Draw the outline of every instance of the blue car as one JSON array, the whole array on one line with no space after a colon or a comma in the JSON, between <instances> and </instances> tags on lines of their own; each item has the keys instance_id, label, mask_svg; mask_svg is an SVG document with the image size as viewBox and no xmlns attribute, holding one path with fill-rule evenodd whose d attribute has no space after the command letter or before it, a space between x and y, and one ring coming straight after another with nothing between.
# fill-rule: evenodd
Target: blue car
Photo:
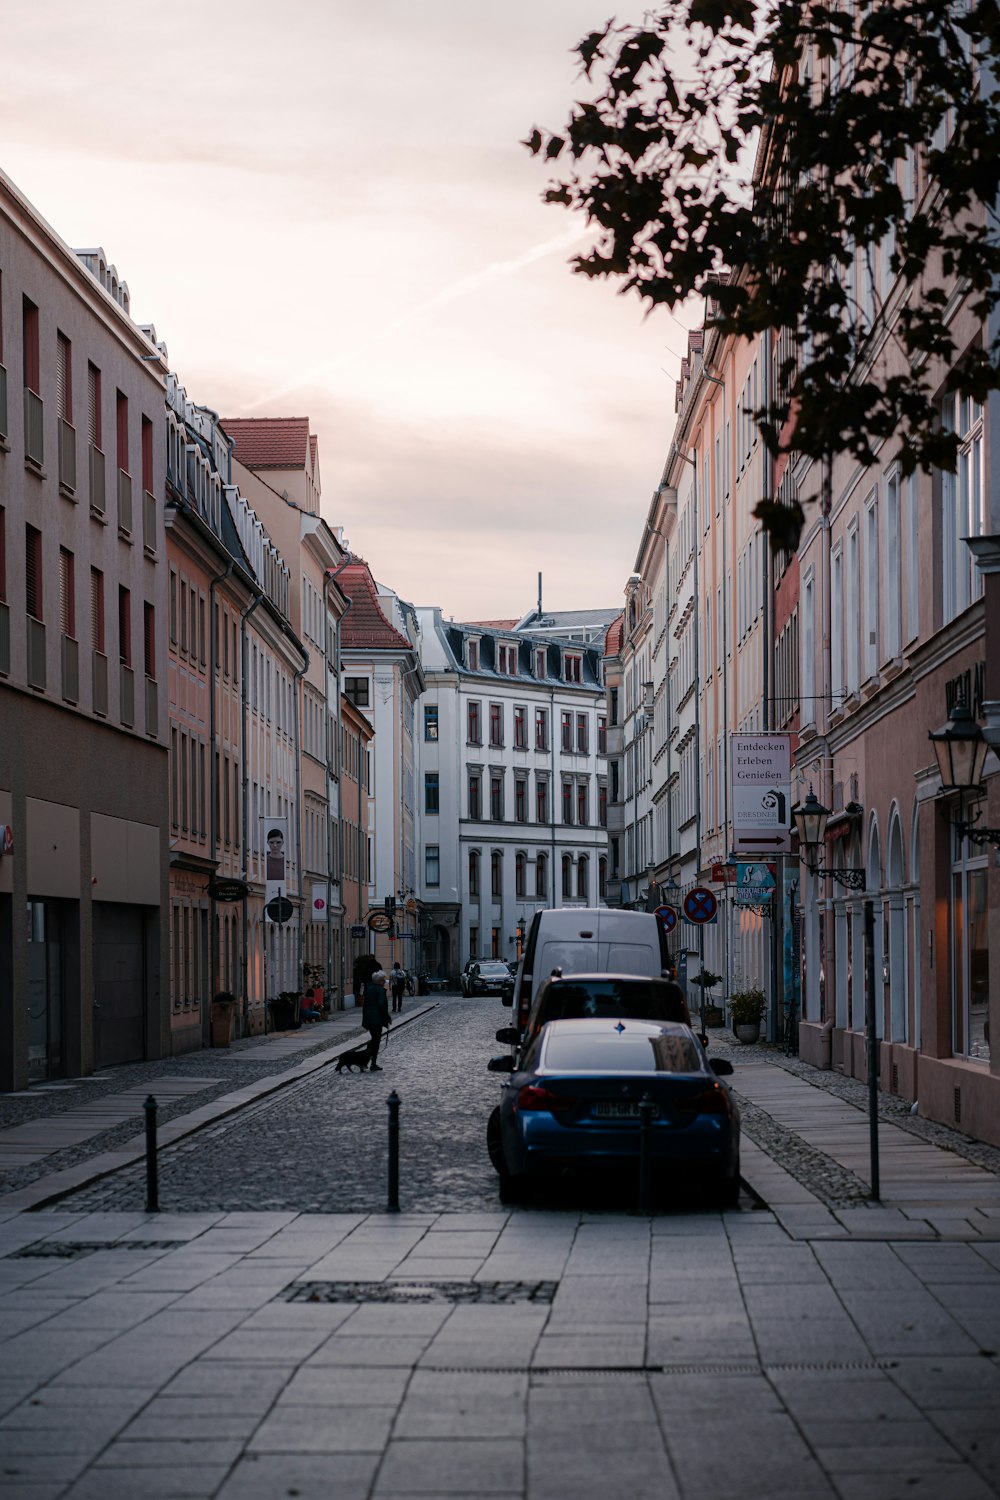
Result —
<instances>
[{"instance_id":1,"label":"blue car","mask_svg":"<svg viewBox=\"0 0 1000 1500\"><path fill-rule=\"evenodd\" d=\"M652 1022L616 1018L556 1020L544 1025L516 1067L510 1056L492 1059L491 1071L512 1072L490 1126L488 1143L503 1202L518 1201L538 1178L568 1170L584 1180L607 1170L616 1174L638 1160L639 1104L647 1092L654 1106L650 1145L654 1172L659 1182L674 1174L708 1188L717 1202L735 1204L739 1191L739 1112L732 1091L720 1078L733 1070L726 1059L707 1061L704 1047L690 1027L679 1022Z\"/></svg>"}]
</instances>

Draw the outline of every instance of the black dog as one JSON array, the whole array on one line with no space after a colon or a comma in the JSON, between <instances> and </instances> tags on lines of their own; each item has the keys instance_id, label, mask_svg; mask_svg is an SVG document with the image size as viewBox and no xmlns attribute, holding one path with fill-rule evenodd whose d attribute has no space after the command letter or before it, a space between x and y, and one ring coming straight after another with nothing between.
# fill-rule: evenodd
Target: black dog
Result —
<instances>
[{"instance_id":1,"label":"black dog","mask_svg":"<svg viewBox=\"0 0 1000 1500\"><path fill-rule=\"evenodd\" d=\"M335 1068L335 1072L342 1072L346 1067L349 1072L355 1069L363 1071L368 1067L368 1054L370 1043L367 1042L343 1053L338 1057Z\"/></svg>"}]
</instances>

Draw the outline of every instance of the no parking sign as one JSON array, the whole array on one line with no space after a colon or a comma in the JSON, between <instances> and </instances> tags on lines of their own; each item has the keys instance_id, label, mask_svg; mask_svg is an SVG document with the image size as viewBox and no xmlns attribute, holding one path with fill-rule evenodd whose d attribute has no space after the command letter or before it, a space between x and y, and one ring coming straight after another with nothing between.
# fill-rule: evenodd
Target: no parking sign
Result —
<instances>
[{"instance_id":1,"label":"no parking sign","mask_svg":"<svg viewBox=\"0 0 1000 1500\"><path fill-rule=\"evenodd\" d=\"M668 905L662 905L656 909L655 914L661 922L664 928L667 933L673 931L677 923L677 914L675 909Z\"/></svg>"},{"instance_id":2,"label":"no parking sign","mask_svg":"<svg viewBox=\"0 0 1000 1500\"><path fill-rule=\"evenodd\" d=\"M684 917L687 921L697 925L715 922L717 920L718 906L717 900L713 892L703 887L695 887L684 897L683 908Z\"/></svg>"}]
</instances>

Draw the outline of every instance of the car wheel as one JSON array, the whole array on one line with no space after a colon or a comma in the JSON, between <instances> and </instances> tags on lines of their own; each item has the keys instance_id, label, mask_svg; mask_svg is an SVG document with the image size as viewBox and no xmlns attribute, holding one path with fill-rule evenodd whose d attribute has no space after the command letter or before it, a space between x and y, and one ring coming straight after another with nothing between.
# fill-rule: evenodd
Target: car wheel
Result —
<instances>
[{"instance_id":1,"label":"car wheel","mask_svg":"<svg viewBox=\"0 0 1000 1500\"><path fill-rule=\"evenodd\" d=\"M504 1168L501 1139L500 1118L500 1111L499 1106L494 1109L489 1117L487 1125L487 1147L491 1163L498 1174L503 1174Z\"/></svg>"},{"instance_id":2,"label":"car wheel","mask_svg":"<svg viewBox=\"0 0 1000 1500\"><path fill-rule=\"evenodd\" d=\"M720 1176L715 1186L713 1194L716 1203L722 1208L735 1207L738 1203L741 1184L738 1165L731 1176Z\"/></svg>"}]
</instances>

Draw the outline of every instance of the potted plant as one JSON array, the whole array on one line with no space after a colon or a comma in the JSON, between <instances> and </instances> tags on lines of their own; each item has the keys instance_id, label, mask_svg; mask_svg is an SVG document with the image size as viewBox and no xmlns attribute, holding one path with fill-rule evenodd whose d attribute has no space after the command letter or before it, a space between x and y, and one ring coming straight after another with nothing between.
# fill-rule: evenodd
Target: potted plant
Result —
<instances>
[{"instance_id":1,"label":"potted plant","mask_svg":"<svg viewBox=\"0 0 1000 1500\"><path fill-rule=\"evenodd\" d=\"M704 1027L713 1026L721 1026L724 1022L724 1013L722 1007L710 1002L711 998L707 993L722 981L722 976L704 968L700 973L691 979L690 983L699 987L703 991L700 1006L701 1022Z\"/></svg>"},{"instance_id":2,"label":"potted plant","mask_svg":"<svg viewBox=\"0 0 1000 1500\"><path fill-rule=\"evenodd\" d=\"M294 991L285 991L268 1001L268 1007L271 1017L272 1029L282 1031L297 1029L301 1023L299 1013L299 994Z\"/></svg>"},{"instance_id":3,"label":"potted plant","mask_svg":"<svg viewBox=\"0 0 1000 1500\"><path fill-rule=\"evenodd\" d=\"M232 1040L234 1011L237 1002L234 994L229 991L219 991L213 997L211 1008L211 1041L213 1047L229 1047Z\"/></svg>"},{"instance_id":4,"label":"potted plant","mask_svg":"<svg viewBox=\"0 0 1000 1500\"><path fill-rule=\"evenodd\" d=\"M766 1006L766 997L762 988L756 986L751 988L733 993L730 998L730 1009L733 1028L738 1040L743 1044L753 1044L759 1040L762 1019Z\"/></svg>"},{"instance_id":5,"label":"potted plant","mask_svg":"<svg viewBox=\"0 0 1000 1500\"><path fill-rule=\"evenodd\" d=\"M321 1009L325 1009L324 1002L325 970L322 965L306 963L303 966L303 986L305 995L311 998L314 1004Z\"/></svg>"}]
</instances>

